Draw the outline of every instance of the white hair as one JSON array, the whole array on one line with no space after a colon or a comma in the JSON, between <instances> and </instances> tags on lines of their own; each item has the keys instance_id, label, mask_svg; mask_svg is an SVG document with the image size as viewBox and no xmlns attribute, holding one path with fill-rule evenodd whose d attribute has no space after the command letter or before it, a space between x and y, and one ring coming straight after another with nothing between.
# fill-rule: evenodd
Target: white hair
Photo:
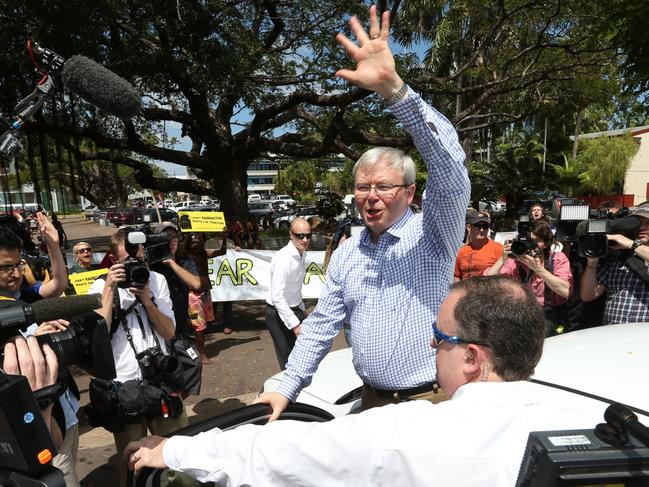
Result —
<instances>
[{"instance_id":1,"label":"white hair","mask_svg":"<svg viewBox=\"0 0 649 487\"><path fill-rule=\"evenodd\" d=\"M379 147L368 150L364 153L355 164L353 170L353 175L356 179L357 170L372 166L380 162L385 163L388 167L392 167L402 174L404 184L415 184L416 170L414 162L411 157L400 150L388 147Z\"/></svg>"}]
</instances>

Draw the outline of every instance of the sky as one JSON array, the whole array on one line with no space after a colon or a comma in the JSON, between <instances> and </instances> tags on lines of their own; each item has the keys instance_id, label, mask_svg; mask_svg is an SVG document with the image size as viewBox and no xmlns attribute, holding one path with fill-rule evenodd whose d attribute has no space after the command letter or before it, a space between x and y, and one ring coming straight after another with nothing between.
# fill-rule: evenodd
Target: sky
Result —
<instances>
[{"instance_id":1,"label":"sky","mask_svg":"<svg viewBox=\"0 0 649 487\"><path fill-rule=\"evenodd\" d=\"M173 148L177 150L189 151L191 148L191 140L186 136L181 138L181 125L175 122L167 122L166 126L169 139L176 138L178 142ZM183 166L163 161L154 161L154 163L166 171L170 177L187 176L187 169ZM251 115L249 111L245 110L241 110L237 116L238 123L247 124L251 119ZM427 47L423 44L416 44L411 48L417 55L420 61L422 60ZM390 46L392 50L396 55L407 51L391 41ZM235 128L234 133L238 132Z\"/></svg>"}]
</instances>

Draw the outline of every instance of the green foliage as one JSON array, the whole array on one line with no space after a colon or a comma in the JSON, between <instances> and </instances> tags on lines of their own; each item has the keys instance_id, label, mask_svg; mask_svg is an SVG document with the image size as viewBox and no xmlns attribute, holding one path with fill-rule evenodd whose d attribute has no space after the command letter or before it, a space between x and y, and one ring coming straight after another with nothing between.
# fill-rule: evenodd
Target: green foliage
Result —
<instances>
[{"instance_id":1,"label":"green foliage","mask_svg":"<svg viewBox=\"0 0 649 487\"><path fill-rule=\"evenodd\" d=\"M545 187L542 170L542 157L543 147L537 136L521 131L513 131L502 137L497 143L494 157L489 161L471 161L469 168L472 185L472 199L494 201L503 196L507 199L507 217L513 216L527 195Z\"/></svg>"},{"instance_id":2,"label":"green foliage","mask_svg":"<svg viewBox=\"0 0 649 487\"><path fill-rule=\"evenodd\" d=\"M577 158L577 165L584 169L579 178L585 189L599 194L614 193L623 193L624 180L632 159L639 147L628 131L623 137L601 137L593 139L579 139L580 151Z\"/></svg>"},{"instance_id":3,"label":"green foliage","mask_svg":"<svg viewBox=\"0 0 649 487\"><path fill-rule=\"evenodd\" d=\"M319 215L328 221L332 221L345 210L345 206L343 202L343 198L338 194L332 191L327 191L319 195L316 207Z\"/></svg>"},{"instance_id":4,"label":"green foliage","mask_svg":"<svg viewBox=\"0 0 649 487\"><path fill-rule=\"evenodd\" d=\"M327 173L327 168L323 161L311 159L312 160L304 160L292 161L282 164L276 186L276 192L282 194L289 194L299 201L305 201L306 195L313 195L317 183L321 181Z\"/></svg>"},{"instance_id":5,"label":"green foliage","mask_svg":"<svg viewBox=\"0 0 649 487\"><path fill-rule=\"evenodd\" d=\"M346 159L344 167L341 171L328 171L324 176L323 182L326 187L335 192L342 194L350 194L353 190L354 179L353 176L353 169L355 162L349 159Z\"/></svg>"},{"instance_id":6,"label":"green foliage","mask_svg":"<svg viewBox=\"0 0 649 487\"><path fill-rule=\"evenodd\" d=\"M561 192L567 196L576 196L583 193L581 181L581 175L584 170L582 160L570 158L563 154L564 161L563 165L557 164L551 164L549 165L555 173L558 179L557 184Z\"/></svg>"}]
</instances>

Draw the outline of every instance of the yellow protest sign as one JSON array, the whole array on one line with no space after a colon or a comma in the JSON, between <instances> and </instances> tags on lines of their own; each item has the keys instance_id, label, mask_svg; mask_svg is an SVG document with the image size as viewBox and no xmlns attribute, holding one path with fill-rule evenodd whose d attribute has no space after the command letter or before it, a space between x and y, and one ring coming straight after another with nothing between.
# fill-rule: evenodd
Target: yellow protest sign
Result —
<instances>
[{"instance_id":1,"label":"yellow protest sign","mask_svg":"<svg viewBox=\"0 0 649 487\"><path fill-rule=\"evenodd\" d=\"M108 273L108 269L104 268L96 270L73 274L69 276L69 280L74 288L77 295L85 295L88 291L93 282L99 277Z\"/></svg>"},{"instance_id":2,"label":"yellow protest sign","mask_svg":"<svg viewBox=\"0 0 649 487\"><path fill-rule=\"evenodd\" d=\"M182 232L223 232L226 228L224 214L223 212L184 211L178 212L179 218L179 226Z\"/></svg>"}]
</instances>

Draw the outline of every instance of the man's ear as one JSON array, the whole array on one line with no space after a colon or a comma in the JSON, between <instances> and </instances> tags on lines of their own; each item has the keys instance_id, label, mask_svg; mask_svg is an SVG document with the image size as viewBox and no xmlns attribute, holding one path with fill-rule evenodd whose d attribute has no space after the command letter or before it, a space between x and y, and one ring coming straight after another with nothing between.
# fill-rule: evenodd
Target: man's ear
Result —
<instances>
[{"instance_id":1,"label":"man's ear","mask_svg":"<svg viewBox=\"0 0 649 487\"><path fill-rule=\"evenodd\" d=\"M408 204L411 204L414 198L416 191L416 184L413 183L412 185L407 188L408 194Z\"/></svg>"},{"instance_id":2,"label":"man's ear","mask_svg":"<svg viewBox=\"0 0 649 487\"><path fill-rule=\"evenodd\" d=\"M480 372L483 360L483 356L480 349L477 345L471 343L466 346L464 353L464 368L465 374L472 376L473 375Z\"/></svg>"}]
</instances>

